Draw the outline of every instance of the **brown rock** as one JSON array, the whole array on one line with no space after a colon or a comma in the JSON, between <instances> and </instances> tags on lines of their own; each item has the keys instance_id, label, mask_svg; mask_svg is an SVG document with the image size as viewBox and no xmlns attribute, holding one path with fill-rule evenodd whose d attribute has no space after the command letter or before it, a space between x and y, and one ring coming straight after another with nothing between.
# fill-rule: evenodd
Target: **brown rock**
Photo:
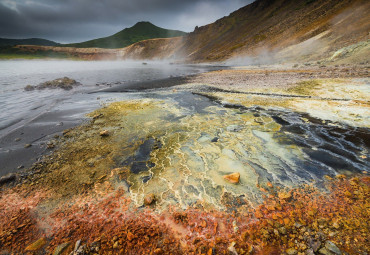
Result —
<instances>
[{"instance_id":1,"label":"brown rock","mask_svg":"<svg viewBox=\"0 0 370 255\"><path fill-rule=\"evenodd\" d=\"M47 242L45 238L44 237L39 239L38 240L26 247L25 251L37 251L44 247L45 246Z\"/></svg>"},{"instance_id":2,"label":"brown rock","mask_svg":"<svg viewBox=\"0 0 370 255\"><path fill-rule=\"evenodd\" d=\"M202 221L200 225L200 226L204 228L207 227L207 222L206 221Z\"/></svg>"},{"instance_id":3,"label":"brown rock","mask_svg":"<svg viewBox=\"0 0 370 255\"><path fill-rule=\"evenodd\" d=\"M290 192L279 192L278 195L279 198L283 200L289 200L292 196Z\"/></svg>"},{"instance_id":4,"label":"brown rock","mask_svg":"<svg viewBox=\"0 0 370 255\"><path fill-rule=\"evenodd\" d=\"M223 176L224 179L233 184L235 184L239 183L240 177L240 173L234 173L227 175Z\"/></svg>"},{"instance_id":5,"label":"brown rock","mask_svg":"<svg viewBox=\"0 0 370 255\"><path fill-rule=\"evenodd\" d=\"M162 254L163 252L161 248L157 248L154 250L154 254Z\"/></svg>"},{"instance_id":6,"label":"brown rock","mask_svg":"<svg viewBox=\"0 0 370 255\"><path fill-rule=\"evenodd\" d=\"M154 194L153 193L149 193L151 194L146 195L144 199L144 204L146 205L150 205L154 202L155 202L156 199Z\"/></svg>"},{"instance_id":7,"label":"brown rock","mask_svg":"<svg viewBox=\"0 0 370 255\"><path fill-rule=\"evenodd\" d=\"M127 235L127 239L130 241L134 239L134 235L130 232L128 232Z\"/></svg>"},{"instance_id":8,"label":"brown rock","mask_svg":"<svg viewBox=\"0 0 370 255\"><path fill-rule=\"evenodd\" d=\"M297 250L293 248L290 248L286 250L286 253L289 255L294 255L298 253L298 251Z\"/></svg>"},{"instance_id":9,"label":"brown rock","mask_svg":"<svg viewBox=\"0 0 370 255\"><path fill-rule=\"evenodd\" d=\"M105 137L109 136L109 131L108 130L104 130L100 132L100 136Z\"/></svg>"}]
</instances>

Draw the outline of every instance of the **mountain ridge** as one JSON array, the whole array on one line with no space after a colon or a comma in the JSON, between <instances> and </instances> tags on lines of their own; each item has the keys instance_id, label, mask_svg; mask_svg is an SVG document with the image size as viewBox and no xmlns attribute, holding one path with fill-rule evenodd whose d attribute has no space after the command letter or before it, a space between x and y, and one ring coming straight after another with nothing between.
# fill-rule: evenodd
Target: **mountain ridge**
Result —
<instances>
[{"instance_id":1,"label":"mountain ridge","mask_svg":"<svg viewBox=\"0 0 370 255\"><path fill-rule=\"evenodd\" d=\"M49 40L41 38L34 38L18 39L4 38L0 38L0 46L4 46L23 45L31 45L50 46L56 46L60 45L59 43Z\"/></svg>"},{"instance_id":2,"label":"mountain ridge","mask_svg":"<svg viewBox=\"0 0 370 255\"><path fill-rule=\"evenodd\" d=\"M186 35L186 33L178 30L174 30L166 29L159 27L147 21L139 21L134 26L126 28L110 36L106 37L99 38L78 43L67 44L61 45L66 47L87 48L106 48L110 49L119 48L123 48L128 46L132 44L143 40L159 38L169 38L181 36Z\"/></svg>"}]
</instances>

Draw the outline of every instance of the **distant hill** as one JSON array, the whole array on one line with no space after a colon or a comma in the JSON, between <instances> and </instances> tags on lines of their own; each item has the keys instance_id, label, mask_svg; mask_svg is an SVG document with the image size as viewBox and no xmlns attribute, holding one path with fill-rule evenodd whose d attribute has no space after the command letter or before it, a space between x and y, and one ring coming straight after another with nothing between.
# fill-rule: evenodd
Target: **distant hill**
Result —
<instances>
[{"instance_id":1,"label":"distant hill","mask_svg":"<svg viewBox=\"0 0 370 255\"><path fill-rule=\"evenodd\" d=\"M24 45L30 45L49 46L58 46L59 44L53 41L48 40L39 38L20 39L14 39L0 38L0 46L5 46Z\"/></svg>"},{"instance_id":2,"label":"distant hill","mask_svg":"<svg viewBox=\"0 0 370 255\"><path fill-rule=\"evenodd\" d=\"M175 30L170 30L158 27L149 22L138 22L134 26L125 29L111 36L106 37L87 41L85 42L69 44L64 44L63 46L71 47L84 48L90 48L94 47L99 48L112 48L110 49L118 48L122 48L130 45L137 42L148 39L161 38L168 38L182 36L187 34L181 31Z\"/></svg>"}]
</instances>

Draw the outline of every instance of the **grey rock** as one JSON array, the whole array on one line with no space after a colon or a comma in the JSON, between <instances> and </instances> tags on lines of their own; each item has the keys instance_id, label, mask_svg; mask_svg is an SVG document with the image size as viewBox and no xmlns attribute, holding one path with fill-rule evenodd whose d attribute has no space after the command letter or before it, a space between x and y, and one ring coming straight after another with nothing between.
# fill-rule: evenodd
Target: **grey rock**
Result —
<instances>
[{"instance_id":1,"label":"grey rock","mask_svg":"<svg viewBox=\"0 0 370 255\"><path fill-rule=\"evenodd\" d=\"M0 177L0 185L1 185L12 182L13 181L16 179L16 174L12 173L10 173L4 176Z\"/></svg>"},{"instance_id":2,"label":"grey rock","mask_svg":"<svg viewBox=\"0 0 370 255\"><path fill-rule=\"evenodd\" d=\"M305 253L307 255L315 255L315 254L312 248L308 249L305 251Z\"/></svg>"},{"instance_id":3,"label":"grey rock","mask_svg":"<svg viewBox=\"0 0 370 255\"><path fill-rule=\"evenodd\" d=\"M326 241L325 244L325 248L334 253L340 255L342 254L340 250L334 243L330 241Z\"/></svg>"},{"instance_id":4,"label":"grey rock","mask_svg":"<svg viewBox=\"0 0 370 255\"><path fill-rule=\"evenodd\" d=\"M76 241L74 249L74 251L77 251L79 248L81 244L81 240L77 240L79 241Z\"/></svg>"},{"instance_id":5,"label":"grey rock","mask_svg":"<svg viewBox=\"0 0 370 255\"><path fill-rule=\"evenodd\" d=\"M319 254L326 255L331 255L335 254L331 252L324 247L322 248L318 251Z\"/></svg>"},{"instance_id":6,"label":"grey rock","mask_svg":"<svg viewBox=\"0 0 370 255\"><path fill-rule=\"evenodd\" d=\"M319 249L321 245L321 242L318 240L314 240L310 243L310 247L314 250L312 251L317 252Z\"/></svg>"},{"instance_id":7,"label":"grey rock","mask_svg":"<svg viewBox=\"0 0 370 255\"><path fill-rule=\"evenodd\" d=\"M236 125L231 125L226 128L228 130L226 131L233 132L238 132L242 130L243 128L242 126Z\"/></svg>"}]
</instances>

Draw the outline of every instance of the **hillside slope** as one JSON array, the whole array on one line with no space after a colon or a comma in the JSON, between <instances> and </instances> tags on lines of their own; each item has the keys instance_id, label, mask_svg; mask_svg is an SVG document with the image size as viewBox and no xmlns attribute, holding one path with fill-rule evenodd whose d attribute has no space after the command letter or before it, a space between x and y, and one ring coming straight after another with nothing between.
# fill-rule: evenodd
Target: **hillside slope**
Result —
<instances>
[{"instance_id":1,"label":"hillside slope","mask_svg":"<svg viewBox=\"0 0 370 255\"><path fill-rule=\"evenodd\" d=\"M134 26L125 29L111 36L103 38L96 39L84 42L71 44L66 44L62 46L82 48L122 48L143 40L157 38L167 38L181 36L185 35L186 33L181 31L175 30L170 30L158 27L149 22L137 22Z\"/></svg>"},{"instance_id":2,"label":"hillside slope","mask_svg":"<svg viewBox=\"0 0 370 255\"><path fill-rule=\"evenodd\" d=\"M248 57L252 62L254 57L259 62L276 61L280 60L303 61L317 60L330 57L337 51L345 47L351 47L360 43L361 47L355 46L356 50L347 56L355 53L359 56L358 61L368 60L369 50L368 44L370 27L370 20L367 15L370 11L370 2L365 0L344 0L340 1L332 0L321 1L317 0L258 0L211 24L197 28L192 32L184 36L182 40L174 39L164 41L160 48L166 48L166 44L171 44L171 48L176 44L175 50L167 52L154 47L152 41L144 41L131 45L127 52L131 52L128 57L144 58L141 52L145 52L145 58L162 58L167 57L176 58L190 62L206 62L223 61L229 59ZM141 54L132 54L133 49Z\"/></svg>"},{"instance_id":3,"label":"hillside slope","mask_svg":"<svg viewBox=\"0 0 370 255\"><path fill-rule=\"evenodd\" d=\"M301 43L322 33L321 39L330 39L330 45L324 45L335 48L347 46L352 43L368 39L368 33L370 26L370 21L368 17L370 2L365 0L328 0L324 1L316 0L258 0L253 3L238 10L212 24L198 28L188 35L179 52L185 57L192 60L207 60L214 61L226 59L237 55L258 54L262 51L278 51L292 45ZM314 43L305 46L306 50L310 50Z\"/></svg>"},{"instance_id":4,"label":"hillside slope","mask_svg":"<svg viewBox=\"0 0 370 255\"><path fill-rule=\"evenodd\" d=\"M48 40L39 38L18 39L12 39L4 38L0 38L0 46L4 46L23 45L31 45L50 46L55 46L59 45L59 44L53 41Z\"/></svg>"}]
</instances>

